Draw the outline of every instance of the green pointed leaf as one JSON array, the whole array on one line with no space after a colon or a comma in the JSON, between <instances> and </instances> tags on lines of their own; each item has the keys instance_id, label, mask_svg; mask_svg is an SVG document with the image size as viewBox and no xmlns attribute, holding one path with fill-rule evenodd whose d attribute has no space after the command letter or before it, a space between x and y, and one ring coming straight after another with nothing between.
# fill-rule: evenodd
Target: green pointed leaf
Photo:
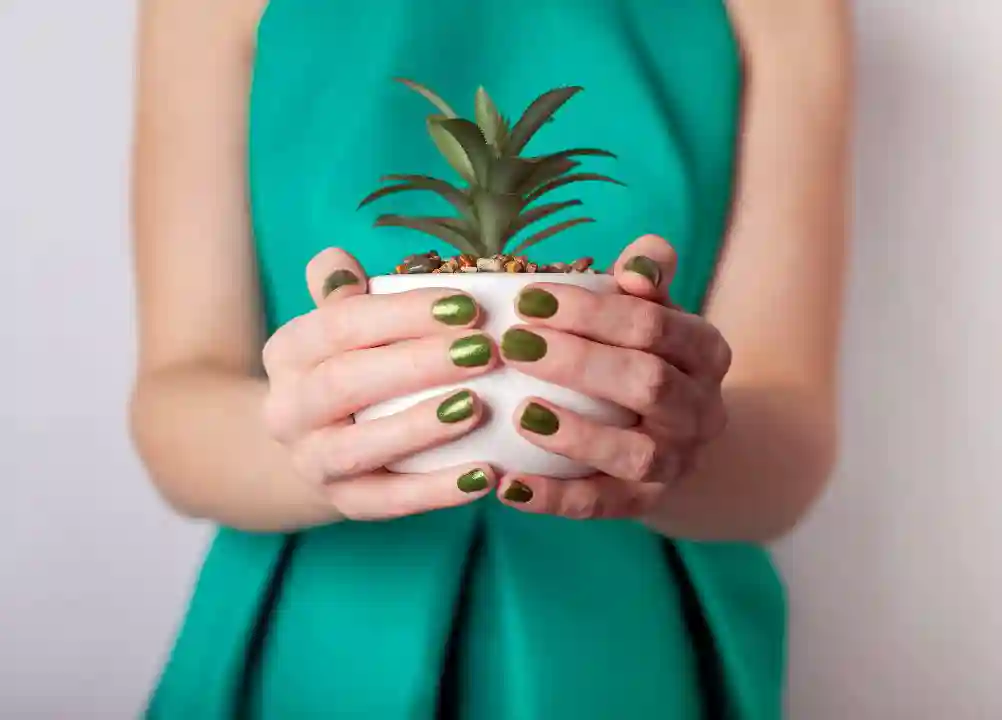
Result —
<instances>
[{"instance_id":1,"label":"green pointed leaf","mask_svg":"<svg viewBox=\"0 0 1002 720\"><path fill-rule=\"evenodd\" d=\"M553 180L578 167L581 163L566 157L559 157L547 156L542 158L534 159L533 164L534 169L525 177L516 190L521 194L526 195L545 183Z\"/></svg>"},{"instance_id":2,"label":"green pointed leaf","mask_svg":"<svg viewBox=\"0 0 1002 720\"><path fill-rule=\"evenodd\" d=\"M566 175L559 177L539 186L528 195L526 199L526 204L531 203L538 199L542 196L551 191L576 182L594 181L607 182L622 186L626 185L618 180L604 175L592 173L578 173L576 174Z\"/></svg>"},{"instance_id":3,"label":"green pointed leaf","mask_svg":"<svg viewBox=\"0 0 1002 720\"><path fill-rule=\"evenodd\" d=\"M430 116L427 120L427 129L432 139L439 151L453 169L463 177L469 183L475 182L475 174L472 163L462 146L451 133L447 132L440 124L448 120L442 116Z\"/></svg>"},{"instance_id":4,"label":"green pointed leaf","mask_svg":"<svg viewBox=\"0 0 1002 720\"><path fill-rule=\"evenodd\" d=\"M576 218L561 222L537 233L524 240L516 246L512 253L516 255L523 253L526 249L571 227L581 224L595 222L593 218Z\"/></svg>"},{"instance_id":5,"label":"green pointed leaf","mask_svg":"<svg viewBox=\"0 0 1002 720\"><path fill-rule=\"evenodd\" d=\"M603 150L587 148L575 148L545 155L534 159L538 161L538 171L532 174L519 188L519 192L527 194L533 191L543 184L551 181L577 167L581 164L572 158L576 156L598 156L616 158L614 154Z\"/></svg>"},{"instance_id":6,"label":"green pointed leaf","mask_svg":"<svg viewBox=\"0 0 1002 720\"><path fill-rule=\"evenodd\" d=\"M457 117L457 113L437 94L428 88L414 81L400 77L394 79L423 96L439 109L444 116L451 118Z\"/></svg>"},{"instance_id":7,"label":"green pointed leaf","mask_svg":"<svg viewBox=\"0 0 1002 720\"><path fill-rule=\"evenodd\" d=\"M495 154L499 156L508 137L508 127L493 101L483 87L479 87L475 97L475 116L477 124L481 130L488 144L494 148Z\"/></svg>"},{"instance_id":8,"label":"green pointed leaf","mask_svg":"<svg viewBox=\"0 0 1002 720\"><path fill-rule=\"evenodd\" d=\"M536 170L539 164L536 160L528 158L512 157L502 157L496 159L492 162L491 173L487 185L491 191L499 193L517 193L521 187L526 181L530 174Z\"/></svg>"},{"instance_id":9,"label":"green pointed leaf","mask_svg":"<svg viewBox=\"0 0 1002 720\"><path fill-rule=\"evenodd\" d=\"M593 148L574 148L553 153L546 154L546 157L550 157L569 158L577 156L597 156L611 158L615 159L617 156L613 153L605 150Z\"/></svg>"},{"instance_id":10,"label":"green pointed leaf","mask_svg":"<svg viewBox=\"0 0 1002 720\"><path fill-rule=\"evenodd\" d=\"M436 193L463 214L470 214L472 210L472 204L467 194L446 181L431 177L411 174L394 174L383 177L381 181L393 181L405 183L408 189L424 190Z\"/></svg>"},{"instance_id":11,"label":"green pointed leaf","mask_svg":"<svg viewBox=\"0 0 1002 720\"><path fill-rule=\"evenodd\" d=\"M519 154L529 141L535 134L567 100L584 88L578 87L566 87L548 91L533 101L528 107L512 129L505 151L507 155Z\"/></svg>"},{"instance_id":12,"label":"green pointed leaf","mask_svg":"<svg viewBox=\"0 0 1002 720\"><path fill-rule=\"evenodd\" d=\"M496 194L481 190L473 193L473 198L480 231L481 244L487 255L493 255L502 252L506 240L509 236L508 229L522 207L522 201L520 196L513 194Z\"/></svg>"},{"instance_id":13,"label":"green pointed leaf","mask_svg":"<svg viewBox=\"0 0 1002 720\"><path fill-rule=\"evenodd\" d=\"M489 177L492 158L492 153L479 127L473 122L461 118L444 119L433 115L428 121L428 129L440 150L453 167L466 178L468 182L485 186Z\"/></svg>"},{"instance_id":14,"label":"green pointed leaf","mask_svg":"<svg viewBox=\"0 0 1002 720\"><path fill-rule=\"evenodd\" d=\"M419 189L411 183L400 183L400 184L385 186L371 193L367 196L359 203L358 208L359 209L383 197L399 192Z\"/></svg>"},{"instance_id":15,"label":"green pointed leaf","mask_svg":"<svg viewBox=\"0 0 1002 720\"><path fill-rule=\"evenodd\" d=\"M480 254L476 245L472 243L463 230L463 226L450 218L420 217L407 217L396 215L388 214L379 216L373 224L377 227L398 227L410 229L433 236L458 249L461 253Z\"/></svg>"},{"instance_id":16,"label":"green pointed leaf","mask_svg":"<svg viewBox=\"0 0 1002 720\"><path fill-rule=\"evenodd\" d=\"M482 255L485 251L481 239L481 235L478 221L473 213L471 222L461 218L447 217L433 218L434 221L447 229L460 233L475 250L477 254Z\"/></svg>"},{"instance_id":17,"label":"green pointed leaf","mask_svg":"<svg viewBox=\"0 0 1002 720\"><path fill-rule=\"evenodd\" d=\"M583 203L579 200L567 200L569 201L556 202L538 206L522 213L510 224L508 238L512 237L523 230L528 226L553 214L569 207L577 206Z\"/></svg>"}]
</instances>

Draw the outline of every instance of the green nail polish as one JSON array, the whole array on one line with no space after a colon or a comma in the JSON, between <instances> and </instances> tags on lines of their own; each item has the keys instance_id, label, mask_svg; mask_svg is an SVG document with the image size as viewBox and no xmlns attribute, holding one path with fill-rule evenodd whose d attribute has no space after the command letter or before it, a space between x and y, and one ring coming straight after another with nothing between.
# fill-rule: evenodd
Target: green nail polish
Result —
<instances>
[{"instance_id":1,"label":"green nail polish","mask_svg":"<svg viewBox=\"0 0 1002 720\"><path fill-rule=\"evenodd\" d=\"M466 295L454 295L437 300L432 307L432 314L435 319L447 325L456 326L467 325L477 316L477 307L472 298Z\"/></svg>"},{"instance_id":2,"label":"green nail polish","mask_svg":"<svg viewBox=\"0 0 1002 720\"><path fill-rule=\"evenodd\" d=\"M502 338L501 346L502 352L506 358L518 361L535 361L541 359L546 353L548 347L544 338L532 332L522 329L515 328L507 331Z\"/></svg>"},{"instance_id":3,"label":"green nail polish","mask_svg":"<svg viewBox=\"0 0 1002 720\"><path fill-rule=\"evenodd\" d=\"M487 488L489 483L489 479L486 473L480 469L474 469L460 476L457 481L457 486L462 492L467 493L479 492Z\"/></svg>"},{"instance_id":4,"label":"green nail polish","mask_svg":"<svg viewBox=\"0 0 1002 720\"><path fill-rule=\"evenodd\" d=\"M653 285L657 286L660 284L661 276L660 266L653 260L645 256L635 256L624 265L624 269L628 271L637 273L647 278Z\"/></svg>"},{"instance_id":5,"label":"green nail polish","mask_svg":"<svg viewBox=\"0 0 1002 720\"><path fill-rule=\"evenodd\" d=\"M517 503L527 503L533 496L533 492L528 486L521 482L516 480L511 483L504 493L504 499Z\"/></svg>"},{"instance_id":6,"label":"green nail polish","mask_svg":"<svg viewBox=\"0 0 1002 720\"><path fill-rule=\"evenodd\" d=\"M556 433L559 428L559 417L547 408L536 403L529 403L524 410L520 420L520 424L522 428L534 433L542 435L552 435Z\"/></svg>"},{"instance_id":7,"label":"green nail polish","mask_svg":"<svg viewBox=\"0 0 1002 720\"><path fill-rule=\"evenodd\" d=\"M450 349L450 356L454 364L461 367L477 367L487 365L491 358L491 342L485 335L474 335L459 339L453 343Z\"/></svg>"},{"instance_id":8,"label":"green nail polish","mask_svg":"<svg viewBox=\"0 0 1002 720\"><path fill-rule=\"evenodd\" d=\"M450 424L462 421L472 416L474 409L474 404L472 394L467 391L461 391L444 400L439 406L437 410L437 416L440 421L444 423Z\"/></svg>"},{"instance_id":9,"label":"green nail polish","mask_svg":"<svg viewBox=\"0 0 1002 720\"><path fill-rule=\"evenodd\" d=\"M352 272L348 270L336 270L329 275L325 281L322 290L322 294L325 298L334 291L344 286L359 284L359 278Z\"/></svg>"},{"instance_id":10,"label":"green nail polish","mask_svg":"<svg viewBox=\"0 0 1002 720\"><path fill-rule=\"evenodd\" d=\"M518 312L527 317L544 318L552 317L557 312L558 302L555 296L544 290L536 288L528 288L520 294L517 305Z\"/></svg>"}]
</instances>

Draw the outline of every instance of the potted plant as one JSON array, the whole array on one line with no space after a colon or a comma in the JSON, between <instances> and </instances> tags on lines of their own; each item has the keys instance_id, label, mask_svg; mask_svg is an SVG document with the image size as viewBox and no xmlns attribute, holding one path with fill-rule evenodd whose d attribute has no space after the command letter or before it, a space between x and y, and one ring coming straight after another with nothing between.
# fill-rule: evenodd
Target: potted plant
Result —
<instances>
[{"instance_id":1,"label":"potted plant","mask_svg":"<svg viewBox=\"0 0 1002 720\"><path fill-rule=\"evenodd\" d=\"M388 175L382 181L390 183L363 198L360 208L393 194L409 191L433 192L455 209L453 217L408 217L385 213L374 220L377 227L405 227L438 238L457 250L453 257L442 257L435 251L405 257L393 273L372 278L369 291L376 295L430 287L447 287L468 293L479 303L485 317L482 330L499 342L511 326L522 323L515 310L518 295L527 285L538 282L574 284L602 294L617 290L613 276L595 271L590 258L575 258L562 263L539 264L524 253L538 243L593 219L580 216L537 229L540 222L565 209L582 204L580 200L540 202L549 192L576 182L598 181L623 185L609 176L577 171L580 156L616 157L610 151L588 148L570 149L532 157L521 155L530 139L581 87L560 87L537 96L513 126L502 116L483 86L476 91L474 120L462 118L437 93L411 80L397 79L429 100L440 111L427 118L427 130L437 148L463 181L461 187L439 178L407 174ZM536 379L505 365L463 384L482 398L490 413L481 426L465 437L412 456L389 468L399 472L424 472L472 461L488 461L500 471L577 478L592 469L532 445L518 434L513 415L525 397L536 396L603 422L623 426L635 421L633 414L618 406ZM375 405L356 415L358 421L384 416L454 388L438 387Z\"/></svg>"}]
</instances>

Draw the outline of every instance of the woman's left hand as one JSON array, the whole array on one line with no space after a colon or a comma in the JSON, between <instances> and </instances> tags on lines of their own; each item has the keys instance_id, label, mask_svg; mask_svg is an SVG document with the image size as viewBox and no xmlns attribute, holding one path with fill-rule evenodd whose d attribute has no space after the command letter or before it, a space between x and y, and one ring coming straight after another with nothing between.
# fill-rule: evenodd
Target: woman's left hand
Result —
<instances>
[{"instance_id":1,"label":"woman's left hand","mask_svg":"<svg viewBox=\"0 0 1002 720\"><path fill-rule=\"evenodd\" d=\"M504 477L498 493L506 504L530 512L553 514L578 519L639 517L648 513L671 485L691 470L701 447L721 433L727 421L720 385L730 366L731 349L717 329L700 317L670 306L666 292L675 270L675 254L667 241L648 234L628 245L613 268L622 293L603 295L570 285L541 282L528 287L518 298L518 311L525 324L508 331L501 342L505 361L524 373L625 407L639 414L640 422L630 429L604 425L535 397L524 402L514 419L521 435L537 446L595 467L599 474L578 480L516 475Z\"/></svg>"}]
</instances>

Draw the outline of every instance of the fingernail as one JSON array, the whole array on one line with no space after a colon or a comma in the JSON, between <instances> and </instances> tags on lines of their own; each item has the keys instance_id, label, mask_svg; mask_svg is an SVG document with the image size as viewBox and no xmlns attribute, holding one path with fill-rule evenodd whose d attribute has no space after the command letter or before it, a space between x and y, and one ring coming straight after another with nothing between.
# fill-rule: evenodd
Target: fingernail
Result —
<instances>
[{"instance_id":1,"label":"fingernail","mask_svg":"<svg viewBox=\"0 0 1002 720\"><path fill-rule=\"evenodd\" d=\"M441 422L450 424L462 421L472 416L474 409L474 404L472 394L468 391L461 391L444 400L439 406L437 410L437 417Z\"/></svg>"},{"instance_id":2,"label":"fingernail","mask_svg":"<svg viewBox=\"0 0 1002 720\"><path fill-rule=\"evenodd\" d=\"M518 312L525 316L539 318L550 318L557 312L558 302L555 296L544 290L536 288L530 288L523 291L519 296L517 306Z\"/></svg>"},{"instance_id":3,"label":"fingernail","mask_svg":"<svg viewBox=\"0 0 1002 720\"><path fill-rule=\"evenodd\" d=\"M459 339L453 343L450 349L450 356L454 364L461 367L475 367L487 365L491 358L491 342L485 335L474 335Z\"/></svg>"},{"instance_id":4,"label":"fingernail","mask_svg":"<svg viewBox=\"0 0 1002 720\"><path fill-rule=\"evenodd\" d=\"M530 487L515 479L505 491L503 495L504 499L516 503L526 503L533 497L533 493Z\"/></svg>"},{"instance_id":5,"label":"fingernail","mask_svg":"<svg viewBox=\"0 0 1002 720\"><path fill-rule=\"evenodd\" d=\"M334 291L344 286L359 284L359 279L354 273L349 270L340 269L333 272L327 277L323 285L322 294L325 298Z\"/></svg>"},{"instance_id":6,"label":"fingernail","mask_svg":"<svg viewBox=\"0 0 1002 720\"><path fill-rule=\"evenodd\" d=\"M522 428L534 433L544 435L553 435L559 428L559 417L547 408L536 403L529 403L524 410L520 420L520 424Z\"/></svg>"},{"instance_id":7,"label":"fingernail","mask_svg":"<svg viewBox=\"0 0 1002 720\"><path fill-rule=\"evenodd\" d=\"M637 273L647 278L653 285L658 286L661 279L661 273L660 266L653 260L645 256L635 256L624 265L624 269L628 271Z\"/></svg>"},{"instance_id":8,"label":"fingernail","mask_svg":"<svg viewBox=\"0 0 1002 720\"><path fill-rule=\"evenodd\" d=\"M477 316L477 305L471 297L459 294L439 299L432 306L432 314L435 319L447 325L456 326L467 325Z\"/></svg>"},{"instance_id":9,"label":"fingernail","mask_svg":"<svg viewBox=\"0 0 1002 720\"><path fill-rule=\"evenodd\" d=\"M462 492L467 493L479 492L487 488L489 483L489 477L482 469L474 469L460 476L457 481L457 486Z\"/></svg>"},{"instance_id":10,"label":"fingernail","mask_svg":"<svg viewBox=\"0 0 1002 720\"><path fill-rule=\"evenodd\" d=\"M505 357L517 361L535 361L541 359L546 353L548 347L544 338L532 332L516 328L506 331L502 338L501 349Z\"/></svg>"}]
</instances>

